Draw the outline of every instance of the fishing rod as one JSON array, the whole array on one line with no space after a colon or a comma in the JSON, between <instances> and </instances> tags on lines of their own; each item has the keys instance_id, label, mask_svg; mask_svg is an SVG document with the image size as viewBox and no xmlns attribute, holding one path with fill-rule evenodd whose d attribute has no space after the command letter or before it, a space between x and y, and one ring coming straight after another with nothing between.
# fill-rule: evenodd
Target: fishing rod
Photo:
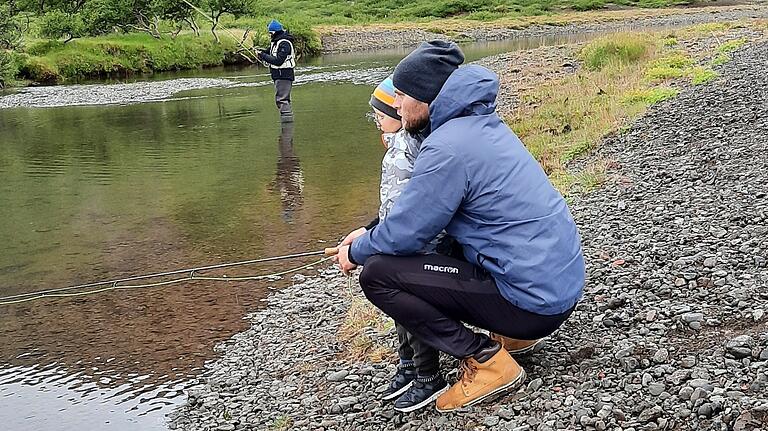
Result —
<instances>
[{"instance_id":1,"label":"fishing rod","mask_svg":"<svg viewBox=\"0 0 768 431\"><path fill-rule=\"evenodd\" d=\"M338 247L331 247L321 250L227 263L210 265L128 277L124 278L65 287L0 297L0 305L7 305L31 301L48 297L58 297L79 296L113 290L162 286L190 280L239 281L256 280L278 276L304 269L330 259L338 253ZM196 275L196 272L247 265L257 263L270 262L312 256L324 255L325 257L316 262L276 273L255 276L235 277L212 277ZM184 277L154 283L126 285L118 285L121 283L170 276L179 274L188 274ZM97 287L108 286L104 288L82 292L66 293L71 291Z\"/></svg>"}]
</instances>

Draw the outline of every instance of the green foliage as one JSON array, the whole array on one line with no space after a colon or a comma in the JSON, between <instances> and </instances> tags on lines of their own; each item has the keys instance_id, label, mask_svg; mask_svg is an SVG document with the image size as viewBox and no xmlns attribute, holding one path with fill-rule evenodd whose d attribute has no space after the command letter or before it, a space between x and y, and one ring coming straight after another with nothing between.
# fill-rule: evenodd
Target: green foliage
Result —
<instances>
[{"instance_id":1,"label":"green foliage","mask_svg":"<svg viewBox=\"0 0 768 431\"><path fill-rule=\"evenodd\" d=\"M89 0L85 5L81 13L83 18L84 26L84 30L87 34L92 36L111 33L117 28L124 29L135 22L135 18L132 12L132 4L126 0Z\"/></svg>"},{"instance_id":2,"label":"green foliage","mask_svg":"<svg viewBox=\"0 0 768 431\"><path fill-rule=\"evenodd\" d=\"M20 66L19 75L38 83L47 84L53 84L62 80L57 68L48 61L47 59L38 57L30 57Z\"/></svg>"},{"instance_id":3,"label":"green foliage","mask_svg":"<svg viewBox=\"0 0 768 431\"><path fill-rule=\"evenodd\" d=\"M668 87L653 87L651 88L643 89L631 92L626 95L622 101L626 104L631 104L640 103L646 106L649 106L674 97L679 93L679 90Z\"/></svg>"},{"instance_id":4,"label":"green foliage","mask_svg":"<svg viewBox=\"0 0 768 431\"><path fill-rule=\"evenodd\" d=\"M718 73L709 68L701 67L696 67L691 70L691 80L692 84L696 85L700 85L708 82L714 79L718 76Z\"/></svg>"},{"instance_id":5,"label":"green foliage","mask_svg":"<svg viewBox=\"0 0 768 431\"><path fill-rule=\"evenodd\" d=\"M747 38L739 38L741 39L736 39L724 43L718 47L718 53L729 53L735 51L741 47L747 42Z\"/></svg>"},{"instance_id":6,"label":"green foliage","mask_svg":"<svg viewBox=\"0 0 768 431\"><path fill-rule=\"evenodd\" d=\"M601 38L591 42L584 47L580 53L586 67L591 70L600 70L608 66L618 66L634 63L646 57L649 53L651 49L651 45L648 40L638 36L620 35L614 35Z\"/></svg>"},{"instance_id":7,"label":"green foliage","mask_svg":"<svg viewBox=\"0 0 768 431\"><path fill-rule=\"evenodd\" d=\"M673 35L670 35L662 39L662 44L663 46L668 47L674 46L678 44L678 42L677 38Z\"/></svg>"},{"instance_id":8,"label":"green foliage","mask_svg":"<svg viewBox=\"0 0 768 431\"><path fill-rule=\"evenodd\" d=\"M37 82L49 83L69 81L84 77L123 75L145 72L186 69L231 63L236 60L232 54L236 49L235 42L227 39L217 43L209 36L182 35L174 39L167 37L158 39L142 33L127 34L78 39L68 44L36 44L33 51L39 55L30 58L22 69L22 76Z\"/></svg>"},{"instance_id":9,"label":"green foliage","mask_svg":"<svg viewBox=\"0 0 768 431\"><path fill-rule=\"evenodd\" d=\"M593 10L602 8L605 4L605 0L574 0L572 7L574 9L580 11Z\"/></svg>"},{"instance_id":10,"label":"green foliage","mask_svg":"<svg viewBox=\"0 0 768 431\"><path fill-rule=\"evenodd\" d=\"M19 70L19 63L17 59L17 55L11 51L0 49L0 89L9 86L14 82Z\"/></svg>"},{"instance_id":11,"label":"green foliage","mask_svg":"<svg viewBox=\"0 0 768 431\"><path fill-rule=\"evenodd\" d=\"M10 5L4 3L0 3L0 50L7 49L16 49L21 45L22 39L22 35L20 27L16 19L16 10L10 7Z\"/></svg>"},{"instance_id":12,"label":"green foliage","mask_svg":"<svg viewBox=\"0 0 768 431\"><path fill-rule=\"evenodd\" d=\"M658 80L662 80L682 77L687 75L691 66L693 65L694 61L693 59L686 55L681 53L675 53L662 57L652 62L646 73L646 78L653 81Z\"/></svg>"},{"instance_id":13,"label":"green foliage","mask_svg":"<svg viewBox=\"0 0 768 431\"><path fill-rule=\"evenodd\" d=\"M53 10L42 16L40 22L40 31L42 36L51 39L55 39L66 38L66 42L74 38L85 36L85 27L82 18L79 14L69 14L59 10Z\"/></svg>"},{"instance_id":14,"label":"green foliage","mask_svg":"<svg viewBox=\"0 0 768 431\"><path fill-rule=\"evenodd\" d=\"M727 63L731 59L729 54L723 53L722 53L715 57L712 61L712 65L717 66Z\"/></svg>"}]
</instances>

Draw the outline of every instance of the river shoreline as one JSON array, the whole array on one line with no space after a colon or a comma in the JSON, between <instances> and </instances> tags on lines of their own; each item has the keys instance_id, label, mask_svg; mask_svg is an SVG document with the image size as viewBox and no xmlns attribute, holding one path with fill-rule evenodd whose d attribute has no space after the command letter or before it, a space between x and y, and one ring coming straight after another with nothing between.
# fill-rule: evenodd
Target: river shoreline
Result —
<instances>
[{"instance_id":1,"label":"river shoreline","mask_svg":"<svg viewBox=\"0 0 768 431\"><path fill-rule=\"evenodd\" d=\"M562 17L541 18L542 24L536 24L537 20L532 20L529 25L503 21L493 22L445 22L446 28L438 32L425 30L435 26L429 23L404 25L400 24L341 27L343 26L325 27L320 29L323 53L362 51L376 49L412 47L425 40L438 39L446 39L460 42L477 41L492 41L516 38L535 37L578 33L603 32L671 26L682 26L708 22L735 21L740 19L764 17L768 16L768 6L755 4L735 6L713 6L690 8L676 8L649 10L634 9L608 12L590 17L590 13L572 14Z\"/></svg>"}]
</instances>

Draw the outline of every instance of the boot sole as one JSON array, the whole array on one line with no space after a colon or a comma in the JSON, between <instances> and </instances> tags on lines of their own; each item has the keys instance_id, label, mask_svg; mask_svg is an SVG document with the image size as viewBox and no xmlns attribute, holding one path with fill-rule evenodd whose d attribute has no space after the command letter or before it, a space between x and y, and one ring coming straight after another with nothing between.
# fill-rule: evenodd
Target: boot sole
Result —
<instances>
[{"instance_id":1,"label":"boot sole","mask_svg":"<svg viewBox=\"0 0 768 431\"><path fill-rule=\"evenodd\" d=\"M533 344L524 348L520 349L512 350L508 350L509 355L519 355L527 353L531 351L537 347L539 345L544 342L546 338L541 338Z\"/></svg>"},{"instance_id":2,"label":"boot sole","mask_svg":"<svg viewBox=\"0 0 768 431\"><path fill-rule=\"evenodd\" d=\"M493 391L462 406L451 409L441 409L436 407L437 411L442 413L451 412L463 408L472 406L495 395L496 395L514 388L520 385L525 381L526 375L525 371L521 369L521 373L516 379L505 385L496 389Z\"/></svg>"},{"instance_id":3,"label":"boot sole","mask_svg":"<svg viewBox=\"0 0 768 431\"><path fill-rule=\"evenodd\" d=\"M450 385L446 384L446 386L440 390L435 393L427 399L415 405L409 407L403 408L399 408L395 407L394 410L403 413L408 413L422 408L435 401L436 399L450 388Z\"/></svg>"},{"instance_id":4,"label":"boot sole","mask_svg":"<svg viewBox=\"0 0 768 431\"><path fill-rule=\"evenodd\" d=\"M382 400L388 401L394 399L398 397L408 390L412 385L414 381L412 381L397 391L391 394L382 397Z\"/></svg>"}]
</instances>

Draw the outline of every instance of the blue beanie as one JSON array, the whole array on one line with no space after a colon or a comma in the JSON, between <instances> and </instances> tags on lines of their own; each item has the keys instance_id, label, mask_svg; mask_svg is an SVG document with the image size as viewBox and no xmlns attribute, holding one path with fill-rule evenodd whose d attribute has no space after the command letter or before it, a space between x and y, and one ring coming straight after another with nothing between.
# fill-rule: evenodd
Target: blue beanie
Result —
<instances>
[{"instance_id":1,"label":"blue beanie","mask_svg":"<svg viewBox=\"0 0 768 431\"><path fill-rule=\"evenodd\" d=\"M424 42L399 62L393 73L393 84L401 92L418 100L429 104L434 100L448 78L464 60L464 55L458 46L453 42L438 40Z\"/></svg>"},{"instance_id":2,"label":"blue beanie","mask_svg":"<svg viewBox=\"0 0 768 431\"><path fill-rule=\"evenodd\" d=\"M272 32L283 31L284 29L281 23L274 19L267 25L268 31Z\"/></svg>"}]
</instances>

